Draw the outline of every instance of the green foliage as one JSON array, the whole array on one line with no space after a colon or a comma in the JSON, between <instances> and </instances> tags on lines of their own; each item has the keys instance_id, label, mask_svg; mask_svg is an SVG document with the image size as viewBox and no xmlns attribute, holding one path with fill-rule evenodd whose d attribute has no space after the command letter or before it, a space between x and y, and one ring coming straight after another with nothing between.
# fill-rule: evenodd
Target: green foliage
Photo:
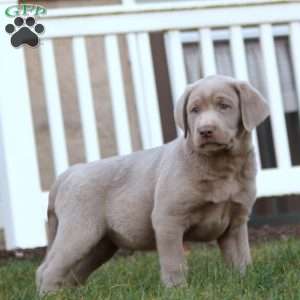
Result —
<instances>
[{"instance_id":1,"label":"green foliage","mask_svg":"<svg viewBox=\"0 0 300 300\"><path fill-rule=\"evenodd\" d=\"M289 240L278 242L272 242L255 246L252 250L254 263L243 277L225 266L217 249L211 248L195 247L188 258L189 264L189 270L188 287L184 288L167 289L162 286L159 279L159 267L156 253L140 254L125 258L119 257L109 262L92 275L87 284L83 287L63 290L53 295L46 297L47 300L57 299L62 300L144 300L168 299L173 300L182 299L187 300L212 299L233 300L256 299L288 300L300 299L300 240ZM36 260L23 260L11 259L0 263L0 300L31 300L38 299L35 293L35 285L34 278L36 268L40 262Z\"/></svg>"}]
</instances>

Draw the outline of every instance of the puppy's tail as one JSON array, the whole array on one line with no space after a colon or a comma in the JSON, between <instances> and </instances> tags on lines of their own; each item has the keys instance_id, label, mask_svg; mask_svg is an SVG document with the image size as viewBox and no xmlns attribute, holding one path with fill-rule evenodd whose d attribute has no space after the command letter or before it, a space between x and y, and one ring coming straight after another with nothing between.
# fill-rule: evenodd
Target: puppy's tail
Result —
<instances>
[{"instance_id":1,"label":"puppy's tail","mask_svg":"<svg viewBox=\"0 0 300 300\"><path fill-rule=\"evenodd\" d=\"M48 219L47 226L48 246L47 251L48 253L55 239L58 227L58 218L55 211L55 202L60 185L61 185L70 172L70 168L59 176L49 192L48 205L47 215Z\"/></svg>"},{"instance_id":2,"label":"puppy's tail","mask_svg":"<svg viewBox=\"0 0 300 300\"><path fill-rule=\"evenodd\" d=\"M47 225L48 245L48 251L47 249L48 253L52 245L56 235L58 226L58 219L55 212L55 201L58 188L60 182L56 182L49 192L48 207L47 214L48 220Z\"/></svg>"}]
</instances>

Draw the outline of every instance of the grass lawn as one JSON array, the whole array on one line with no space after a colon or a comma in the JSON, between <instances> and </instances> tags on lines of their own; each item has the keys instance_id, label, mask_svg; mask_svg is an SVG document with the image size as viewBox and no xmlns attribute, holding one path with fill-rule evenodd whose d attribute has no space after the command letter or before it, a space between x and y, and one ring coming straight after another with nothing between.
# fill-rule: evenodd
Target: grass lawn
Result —
<instances>
[{"instance_id":1,"label":"grass lawn","mask_svg":"<svg viewBox=\"0 0 300 300\"><path fill-rule=\"evenodd\" d=\"M219 251L213 247L207 248L194 248L188 258L190 272L188 280L189 284L188 288L166 289L160 284L158 262L156 253L138 254L126 258L118 257L104 266L92 275L86 286L80 288L64 290L48 297L46 299L94 300L99 299L127 300L158 299L183 299L188 300L197 299L220 299L224 300L257 299L269 300L280 299L285 300L300 299L300 240L290 239L285 241L275 241L253 246L252 251L254 263L248 270L245 276L241 277L224 266ZM25 260L9 259L0 262L0 300L31 300L38 299L35 293L34 275L40 259Z\"/></svg>"}]
</instances>

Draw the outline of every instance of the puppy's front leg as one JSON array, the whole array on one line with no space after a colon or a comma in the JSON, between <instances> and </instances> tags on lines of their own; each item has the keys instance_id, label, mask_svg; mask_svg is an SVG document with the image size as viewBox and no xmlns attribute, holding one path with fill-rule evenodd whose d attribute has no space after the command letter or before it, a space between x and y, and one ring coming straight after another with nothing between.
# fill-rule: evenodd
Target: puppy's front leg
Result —
<instances>
[{"instance_id":1,"label":"puppy's front leg","mask_svg":"<svg viewBox=\"0 0 300 300\"><path fill-rule=\"evenodd\" d=\"M156 242L159 256L161 269L161 277L166 287L173 287L177 286L186 285L186 276L187 268L184 254L183 243L183 238L184 228L178 224L175 220L164 219L163 222L156 222L154 226L156 238Z\"/></svg>"},{"instance_id":2,"label":"puppy's front leg","mask_svg":"<svg viewBox=\"0 0 300 300\"><path fill-rule=\"evenodd\" d=\"M248 237L248 230L247 223L244 223L236 227L230 228L218 241L218 243L223 255L226 262L228 264L239 270L243 274L246 270L247 265L251 264L251 257L249 244Z\"/></svg>"}]
</instances>

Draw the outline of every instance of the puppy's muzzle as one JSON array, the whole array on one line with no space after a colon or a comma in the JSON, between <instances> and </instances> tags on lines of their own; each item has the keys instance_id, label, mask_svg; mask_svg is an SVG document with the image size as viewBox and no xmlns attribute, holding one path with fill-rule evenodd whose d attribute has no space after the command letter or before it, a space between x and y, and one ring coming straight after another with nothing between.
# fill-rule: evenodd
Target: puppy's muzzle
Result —
<instances>
[{"instance_id":1,"label":"puppy's muzzle","mask_svg":"<svg viewBox=\"0 0 300 300\"><path fill-rule=\"evenodd\" d=\"M211 125L207 125L205 126L201 126L203 127L198 128L198 133L200 134L201 138L207 139L212 138L213 138L216 130L216 126Z\"/></svg>"},{"instance_id":2,"label":"puppy's muzzle","mask_svg":"<svg viewBox=\"0 0 300 300\"><path fill-rule=\"evenodd\" d=\"M214 150L222 148L227 147L227 143L224 138L221 137L221 133L217 126L213 125L206 125L202 126L197 129L197 133L199 134L200 140L200 147L205 149L208 150Z\"/></svg>"}]
</instances>

